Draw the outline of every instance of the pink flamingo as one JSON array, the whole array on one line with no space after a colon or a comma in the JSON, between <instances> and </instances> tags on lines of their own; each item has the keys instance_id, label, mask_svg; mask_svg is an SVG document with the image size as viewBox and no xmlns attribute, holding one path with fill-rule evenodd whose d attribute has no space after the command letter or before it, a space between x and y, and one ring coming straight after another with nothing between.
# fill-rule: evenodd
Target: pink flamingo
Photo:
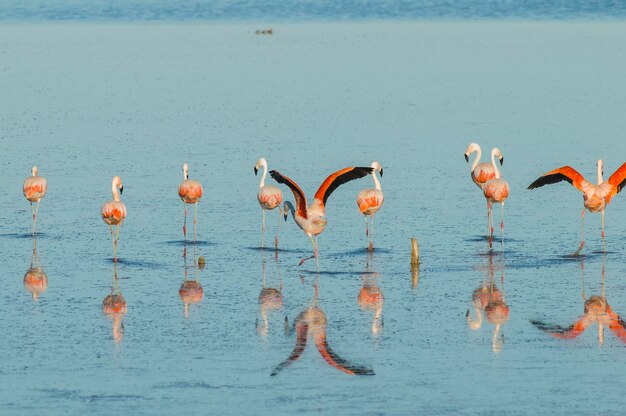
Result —
<instances>
[{"instance_id":1,"label":"pink flamingo","mask_svg":"<svg viewBox=\"0 0 626 416\"><path fill-rule=\"evenodd\" d=\"M193 179L189 179L188 170L188 164L185 162L182 168L184 181L180 185L178 191L179 196L184 204L184 221L183 230L185 241L186 239L186 228L187 204L194 204L194 243L196 240L197 216L197 205L203 194L203 191L201 183Z\"/></svg>"},{"instance_id":2,"label":"pink flamingo","mask_svg":"<svg viewBox=\"0 0 626 416\"><path fill-rule=\"evenodd\" d=\"M30 203L33 217L33 236L36 232L36 221L39 205L41 200L45 195L47 191L47 182L45 178L38 175L38 170L37 166L33 166L31 171L33 175L26 178L23 184L23 194ZM36 209L33 205L33 202L36 202Z\"/></svg>"},{"instance_id":3,"label":"pink flamingo","mask_svg":"<svg viewBox=\"0 0 626 416\"><path fill-rule=\"evenodd\" d=\"M497 148L493 148L491 154L492 165L495 173L495 178L492 179L486 182L483 187L483 193L489 204L497 203L501 203L501 221L500 225L502 232L502 238L504 235L504 203L509 194L509 184L501 178L500 172L495 162L495 157L497 156L501 164L503 163L503 157L500 150ZM489 244L491 248L493 235L492 218L491 212L490 211L489 219L490 229Z\"/></svg>"},{"instance_id":4,"label":"pink flamingo","mask_svg":"<svg viewBox=\"0 0 626 416\"><path fill-rule=\"evenodd\" d=\"M482 190L484 190L484 185L490 180L495 178L495 171L492 164L484 162L480 163L480 159L482 154L480 146L475 143L470 143L464 155L467 162L469 162L469 157L472 153L476 153L476 156L471 166L471 177L474 183ZM492 208L491 203L487 199L488 217L488 238L493 233L492 228ZM504 159L500 159L500 164L502 165Z\"/></svg>"},{"instance_id":5,"label":"pink flamingo","mask_svg":"<svg viewBox=\"0 0 626 416\"><path fill-rule=\"evenodd\" d=\"M120 196L123 192L123 187L121 178L118 175L112 178L112 187L113 201L108 201L101 207L101 214L103 221L109 225L110 230L113 242L113 252L114 256L113 261L117 263L116 252L117 244L119 237L119 232L120 226L126 217L126 207L120 200ZM112 226L116 225L116 230L114 234Z\"/></svg>"},{"instance_id":6,"label":"pink flamingo","mask_svg":"<svg viewBox=\"0 0 626 416\"><path fill-rule=\"evenodd\" d=\"M327 177L318 190L311 205L307 207L306 197L303 192L296 183L287 177L274 170L270 171L271 177L278 182L287 185L293 192L296 203L296 210L289 200L284 205L284 215L285 221L290 210L294 220L299 227L307 234L314 248L314 255L310 257L302 259L298 265L302 265L307 259L318 258L317 236L323 232L327 224L325 209L325 205L328 198L335 189L341 185L355 179L361 178L373 172L373 168L369 167L350 167L339 170Z\"/></svg>"},{"instance_id":7,"label":"pink flamingo","mask_svg":"<svg viewBox=\"0 0 626 416\"><path fill-rule=\"evenodd\" d=\"M382 206L384 201L384 197L379 180L373 171L372 176L374 181L375 187L362 190L358 195L356 201L360 211L364 216L366 227L366 237L370 236L368 225L368 216L370 216L372 224L371 229L371 239L368 243L368 250L373 252L374 215ZM383 169L378 162L374 162L370 165L374 170L380 172L381 179L383 175Z\"/></svg>"},{"instance_id":8,"label":"pink flamingo","mask_svg":"<svg viewBox=\"0 0 626 416\"><path fill-rule=\"evenodd\" d=\"M573 254L578 255L584 246L584 222L585 208L593 213L600 211L602 215L602 236L603 240L605 236L604 229L604 212L606 205L610 203L611 198L619 193L626 182L626 162L610 176L607 183L603 181L603 164L602 160L598 160L597 165L598 181L597 185L587 181L579 172L569 166L564 166L544 174L527 187L531 190L549 184L557 183L564 180L567 181L583 193L584 207L582 211L582 238L578 250Z\"/></svg>"},{"instance_id":9,"label":"pink flamingo","mask_svg":"<svg viewBox=\"0 0 626 416\"><path fill-rule=\"evenodd\" d=\"M282 211L280 206L283 200L282 191L278 188L274 186L265 184L268 168L267 160L264 158L260 158L253 169L256 176L260 168L263 168L263 173L259 185L259 190L257 196L258 201L262 209L262 241L264 241L264 236L266 217L266 210L272 210L278 207L279 216L278 219L278 225L275 238L275 247L278 248L278 234L280 226L280 219Z\"/></svg>"}]
</instances>

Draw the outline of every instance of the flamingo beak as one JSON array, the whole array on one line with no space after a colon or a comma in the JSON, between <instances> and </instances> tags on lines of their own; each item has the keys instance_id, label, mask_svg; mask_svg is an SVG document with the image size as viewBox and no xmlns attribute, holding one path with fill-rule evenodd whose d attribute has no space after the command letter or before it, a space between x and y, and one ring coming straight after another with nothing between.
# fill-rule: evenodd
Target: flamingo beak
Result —
<instances>
[{"instance_id":1,"label":"flamingo beak","mask_svg":"<svg viewBox=\"0 0 626 416\"><path fill-rule=\"evenodd\" d=\"M258 172L258 169L255 165L254 170L255 176L256 176Z\"/></svg>"},{"instance_id":2,"label":"flamingo beak","mask_svg":"<svg viewBox=\"0 0 626 416\"><path fill-rule=\"evenodd\" d=\"M503 164L503 157L500 157L499 160L502 167Z\"/></svg>"},{"instance_id":3,"label":"flamingo beak","mask_svg":"<svg viewBox=\"0 0 626 416\"><path fill-rule=\"evenodd\" d=\"M120 188L120 195L123 194L123 186L120 186L119 190Z\"/></svg>"},{"instance_id":4,"label":"flamingo beak","mask_svg":"<svg viewBox=\"0 0 626 416\"><path fill-rule=\"evenodd\" d=\"M383 175L383 169L381 166L380 173L381 178Z\"/></svg>"},{"instance_id":5,"label":"flamingo beak","mask_svg":"<svg viewBox=\"0 0 626 416\"><path fill-rule=\"evenodd\" d=\"M466 162L469 162L469 157L467 153L464 154L464 155Z\"/></svg>"},{"instance_id":6,"label":"flamingo beak","mask_svg":"<svg viewBox=\"0 0 626 416\"><path fill-rule=\"evenodd\" d=\"M288 218L288 214L286 210L284 213L284 221L286 222Z\"/></svg>"}]
</instances>

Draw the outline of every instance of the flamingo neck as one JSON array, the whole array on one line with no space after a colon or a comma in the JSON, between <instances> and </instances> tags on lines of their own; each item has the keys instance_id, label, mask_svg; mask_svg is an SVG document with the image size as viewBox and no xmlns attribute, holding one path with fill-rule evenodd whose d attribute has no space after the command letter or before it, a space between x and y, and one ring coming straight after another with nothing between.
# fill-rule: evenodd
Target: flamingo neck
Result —
<instances>
[{"instance_id":1,"label":"flamingo neck","mask_svg":"<svg viewBox=\"0 0 626 416\"><path fill-rule=\"evenodd\" d=\"M481 158L482 154L480 146L476 146L475 151L476 155L471 166L470 171L473 171L477 166L478 165Z\"/></svg>"},{"instance_id":2,"label":"flamingo neck","mask_svg":"<svg viewBox=\"0 0 626 416\"><path fill-rule=\"evenodd\" d=\"M260 188L264 187L268 168L267 163L264 159L262 162L263 173L260 180L259 187Z\"/></svg>"},{"instance_id":3,"label":"flamingo neck","mask_svg":"<svg viewBox=\"0 0 626 416\"><path fill-rule=\"evenodd\" d=\"M380 190L382 190L381 185L378 178L377 179L376 171L373 171L372 173L373 181L374 179L375 189Z\"/></svg>"},{"instance_id":4,"label":"flamingo neck","mask_svg":"<svg viewBox=\"0 0 626 416\"><path fill-rule=\"evenodd\" d=\"M113 182L112 189L113 200L117 202L120 202L120 197L119 190L116 184L114 183Z\"/></svg>"},{"instance_id":5,"label":"flamingo neck","mask_svg":"<svg viewBox=\"0 0 626 416\"><path fill-rule=\"evenodd\" d=\"M498 167L495 161L495 153L496 152L492 151L491 156L492 165L494 169L496 179L500 179L500 172Z\"/></svg>"},{"instance_id":6,"label":"flamingo neck","mask_svg":"<svg viewBox=\"0 0 626 416\"><path fill-rule=\"evenodd\" d=\"M38 170L37 166L33 166L31 172L33 177L38 176Z\"/></svg>"},{"instance_id":7,"label":"flamingo neck","mask_svg":"<svg viewBox=\"0 0 626 416\"><path fill-rule=\"evenodd\" d=\"M603 169L602 162L598 162L598 185L600 185L604 182L603 179L602 171Z\"/></svg>"},{"instance_id":8,"label":"flamingo neck","mask_svg":"<svg viewBox=\"0 0 626 416\"><path fill-rule=\"evenodd\" d=\"M481 310L478 306L474 305L473 306L474 312L476 316L476 320L473 319L468 311L466 319L467 319L468 326L473 330L478 330L482 325L482 315Z\"/></svg>"},{"instance_id":9,"label":"flamingo neck","mask_svg":"<svg viewBox=\"0 0 626 416\"><path fill-rule=\"evenodd\" d=\"M284 205L284 209L291 214L293 220L296 222L295 211L295 209L293 205L290 201L286 201Z\"/></svg>"}]
</instances>

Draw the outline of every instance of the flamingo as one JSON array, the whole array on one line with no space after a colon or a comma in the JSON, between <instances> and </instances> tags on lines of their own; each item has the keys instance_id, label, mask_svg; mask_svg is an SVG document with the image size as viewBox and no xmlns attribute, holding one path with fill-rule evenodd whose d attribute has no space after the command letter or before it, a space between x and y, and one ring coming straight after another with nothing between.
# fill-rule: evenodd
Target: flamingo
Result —
<instances>
[{"instance_id":1,"label":"flamingo","mask_svg":"<svg viewBox=\"0 0 626 416\"><path fill-rule=\"evenodd\" d=\"M182 168L184 181L180 185L178 191L179 196L184 204L184 220L183 231L185 240L186 242L186 228L187 204L194 204L194 242L196 241L197 205L203 194L203 191L201 183L193 179L189 179L188 170L188 164L184 163Z\"/></svg>"},{"instance_id":2,"label":"flamingo","mask_svg":"<svg viewBox=\"0 0 626 416\"><path fill-rule=\"evenodd\" d=\"M307 207L306 197L303 192L297 184L289 178L274 170L270 171L271 177L279 183L285 184L292 190L296 203L297 209L295 209L291 202L286 201L284 205L284 216L286 221L289 212L291 212L294 220L299 227L307 234L314 248L314 255L310 257L302 259L298 265L302 265L307 259L318 258L317 236L323 232L327 224L325 212L325 205L328 198L335 189L341 185L355 179L361 178L373 172L373 168L369 167L348 167L335 172L327 177L318 190L311 205Z\"/></svg>"},{"instance_id":3,"label":"flamingo","mask_svg":"<svg viewBox=\"0 0 626 416\"><path fill-rule=\"evenodd\" d=\"M264 185L268 170L267 160L264 158L260 158L253 169L256 176L260 168L263 168L263 173L259 185L259 190L257 196L258 201L262 209L262 236L264 237L266 214L265 210L272 210L278 207L279 217L278 225L275 238L275 247L278 248L278 233L280 226L280 219L282 211L280 206L283 200L282 191L277 187L270 185Z\"/></svg>"},{"instance_id":4,"label":"flamingo","mask_svg":"<svg viewBox=\"0 0 626 416\"><path fill-rule=\"evenodd\" d=\"M123 186L121 178L118 175L112 178L112 187L113 201L107 201L101 208L101 214L103 221L109 225L110 230L113 242L113 252L114 256L113 261L117 263L116 252L117 244L119 237L119 232L120 226L126 217L126 207L120 200L120 196L123 192ZM116 225L116 232L113 231L113 225Z\"/></svg>"},{"instance_id":5,"label":"flamingo","mask_svg":"<svg viewBox=\"0 0 626 416\"><path fill-rule=\"evenodd\" d=\"M375 187L362 190L358 195L356 201L360 211L364 216L366 228L366 237L369 237L368 222L368 216L371 216L372 227L371 239L368 243L368 250L373 252L374 215L382 206L384 201L384 197L379 180L376 176L375 172L372 172L372 177L374 181ZM383 169L379 163L375 161L370 165L374 170L380 172L381 179L383 175Z\"/></svg>"},{"instance_id":6,"label":"flamingo","mask_svg":"<svg viewBox=\"0 0 626 416\"><path fill-rule=\"evenodd\" d=\"M605 236L604 227L604 213L606 205L609 204L612 197L618 194L626 183L626 162L609 177L608 182L604 182L603 177L603 163L601 159L597 161L598 184L596 185L588 181L577 171L569 166L564 166L544 174L527 187L531 190L549 184L557 183L564 180L567 181L583 193L583 197L584 207L581 214L582 220L582 239L579 247L574 254L578 255L584 247L584 224L585 208L593 213L600 211L602 215L602 240Z\"/></svg>"},{"instance_id":7,"label":"flamingo","mask_svg":"<svg viewBox=\"0 0 626 416\"><path fill-rule=\"evenodd\" d=\"M489 163L481 162L480 161L482 154L480 146L476 143L470 143L464 155L466 162L469 162L469 157L472 153L476 153L476 156L470 168L472 180L482 191L486 182L495 178L495 171L493 165ZM488 219L488 237L490 237L492 233L492 226L491 222L492 218L492 208L491 203L487 199ZM500 164L502 165L504 159L500 159Z\"/></svg>"},{"instance_id":8,"label":"flamingo","mask_svg":"<svg viewBox=\"0 0 626 416\"><path fill-rule=\"evenodd\" d=\"M36 220L39 206L41 199L45 196L47 189L47 182L45 178L38 175L38 166L33 166L31 170L32 175L26 178L23 184L23 194L30 203L33 217L33 236L36 232ZM36 209L33 205L33 202L36 202Z\"/></svg>"},{"instance_id":9,"label":"flamingo","mask_svg":"<svg viewBox=\"0 0 626 416\"><path fill-rule=\"evenodd\" d=\"M501 151L497 148L493 148L491 154L492 165L495 173L495 178L488 180L483 187L483 193L489 204L497 203L501 203L501 221L500 225L502 232L502 239L504 235L504 203L509 194L509 184L501 178L500 172L495 162L496 155L502 165L503 161L503 157ZM491 249L493 233L491 208L490 208L488 221L490 228L489 244Z\"/></svg>"},{"instance_id":10,"label":"flamingo","mask_svg":"<svg viewBox=\"0 0 626 416\"><path fill-rule=\"evenodd\" d=\"M124 332L123 318L127 311L127 304L121 292L119 285L119 280L117 274L116 265L114 265L114 276L110 294L105 297L102 303L102 311L107 317L113 320L113 325L112 330L115 343L118 343L122 340Z\"/></svg>"}]
</instances>

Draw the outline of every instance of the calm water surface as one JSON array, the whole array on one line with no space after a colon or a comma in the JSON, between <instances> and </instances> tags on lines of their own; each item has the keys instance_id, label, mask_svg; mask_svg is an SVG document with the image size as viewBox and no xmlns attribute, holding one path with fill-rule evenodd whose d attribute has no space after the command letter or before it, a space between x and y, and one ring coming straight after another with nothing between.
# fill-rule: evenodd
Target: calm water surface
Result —
<instances>
[{"instance_id":1,"label":"calm water surface","mask_svg":"<svg viewBox=\"0 0 626 416\"><path fill-rule=\"evenodd\" d=\"M0 355L0 408L3 414L117 413L254 414L328 413L333 414L460 414L617 413L625 406L626 345L606 327L601 345L595 323L574 340L555 339L530 322L567 327L584 314L584 296L604 294L613 311L626 314L626 222L626 202L619 194L606 211L607 256L601 255L600 215L586 214L587 245L582 258L567 257L579 243L582 196L566 183L529 191L524 188L542 173L568 163L593 180L596 160L603 157L607 176L625 161L625 24L547 23L278 25L273 36L255 36L256 25L17 25L0 27L0 140L4 167L0 179L0 241L3 247ZM328 202L329 225L320 238L320 273L312 261L298 268L298 260L311 252L309 240L290 220L281 227L279 252L259 249L261 212L255 197L259 180L252 168L260 155L311 195L327 175L343 166L382 163L385 205L376 218L375 253L367 254L363 220L355 204L356 193L373 184L369 177L339 187ZM501 148L505 158L503 174L512 188L505 210L505 238L490 252L483 236L486 224L484 199L472 181L462 154L470 141ZM128 311L112 319L103 314L102 302L115 288L110 234L98 215L101 204L111 198L110 183L114 174L122 176L128 217L121 228L117 274ZM188 260L183 260L182 205L176 193L185 160L190 164L190 177L203 181L205 196L199 205L198 244L187 246ZM21 184L35 162L50 186L39 211L38 258L34 259L29 206L21 194ZM297 333L307 323L310 336L300 359L281 367L298 345ZM410 273L410 237L419 239L422 257L419 273ZM23 284L28 271L47 275L47 287ZM493 305L472 304L473 293L486 287ZM265 243L271 244L278 213L270 212ZM370 376L349 376L336 367L365 370ZM197 255L207 260L202 271L192 266Z\"/></svg>"}]
</instances>

